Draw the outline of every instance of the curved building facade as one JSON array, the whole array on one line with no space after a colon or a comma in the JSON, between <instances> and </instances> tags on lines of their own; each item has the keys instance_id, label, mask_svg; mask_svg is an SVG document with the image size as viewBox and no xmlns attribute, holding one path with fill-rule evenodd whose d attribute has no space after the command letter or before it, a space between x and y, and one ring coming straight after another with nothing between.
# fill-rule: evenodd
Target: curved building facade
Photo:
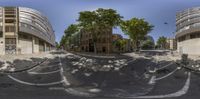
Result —
<instances>
[{"instance_id":1,"label":"curved building facade","mask_svg":"<svg viewBox=\"0 0 200 99\"><path fill-rule=\"evenodd\" d=\"M196 55L200 55L200 7L197 7L193 8L187 9L183 11L177 13L176 18L176 33L177 47L177 51L180 53L182 53Z\"/></svg>"},{"instance_id":2,"label":"curved building facade","mask_svg":"<svg viewBox=\"0 0 200 99\"><path fill-rule=\"evenodd\" d=\"M0 7L0 55L9 54L27 54L44 52L49 51L53 49L55 45L55 35L51 25L47 18L43 14L36 10L30 8L22 7Z\"/></svg>"}]
</instances>

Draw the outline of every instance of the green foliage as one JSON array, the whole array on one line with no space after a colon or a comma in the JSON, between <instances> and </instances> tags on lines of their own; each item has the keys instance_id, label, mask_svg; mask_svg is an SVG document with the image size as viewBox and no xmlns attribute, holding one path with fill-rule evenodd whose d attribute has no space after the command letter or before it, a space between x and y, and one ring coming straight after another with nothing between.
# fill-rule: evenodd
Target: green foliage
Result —
<instances>
[{"instance_id":1,"label":"green foliage","mask_svg":"<svg viewBox=\"0 0 200 99\"><path fill-rule=\"evenodd\" d=\"M148 40L144 42L142 46L142 49L153 49L154 47L154 42L150 41L152 40Z\"/></svg>"},{"instance_id":2,"label":"green foliage","mask_svg":"<svg viewBox=\"0 0 200 99\"><path fill-rule=\"evenodd\" d=\"M126 40L122 39L118 39L120 40L115 41L113 45L117 47L119 51L122 51L125 47L126 43L127 44Z\"/></svg>"},{"instance_id":3,"label":"green foliage","mask_svg":"<svg viewBox=\"0 0 200 99\"><path fill-rule=\"evenodd\" d=\"M95 54L96 52L96 45L97 39L101 36L99 35L103 32L106 32L110 30L112 30L112 28L119 25L121 21L122 16L119 15L115 10L111 9L106 9L100 8L94 11L84 11L79 13L80 15L78 19L79 24L82 29L84 29L84 31L92 33L93 42L94 46Z\"/></svg>"},{"instance_id":4,"label":"green foliage","mask_svg":"<svg viewBox=\"0 0 200 99\"><path fill-rule=\"evenodd\" d=\"M75 33L79 31L79 29L78 25L74 24L71 24L64 32L66 37L68 37Z\"/></svg>"},{"instance_id":5,"label":"green foliage","mask_svg":"<svg viewBox=\"0 0 200 99\"><path fill-rule=\"evenodd\" d=\"M123 32L131 38L134 43L134 46L138 49L140 40L141 40L152 30L154 26L149 24L148 22L143 19L136 18L132 18L132 19L124 21L121 22L121 28Z\"/></svg>"},{"instance_id":6,"label":"green foliage","mask_svg":"<svg viewBox=\"0 0 200 99\"><path fill-rule=\"evenodd\" d=\"M67 29L65 29L64 33L66 34L64 35L63 35L60 42L60 46L61 46L65 49L71 45L68 44L70 44L72 36L73 36L73 34L77 33L79 30L79 25L75 24L70 24L72 25L69 25Z\"/></svg>"},{"instance_id":7,"label":"green foliage","mask_svg":"<svg viewBox=\"0 0 200 99\"><path fill-rule=\"evenodd\" d=\"M65 47L66 43L66 39L67 41L66 36L63 35L60 42L60 47Z\"/></svg>"},{"instance_id":8,"label":"green foliage","mask_svg":"<svg viewBox=\"0 0 200 99\"><path fill-rule=\"evenodd\" d=\"M167 42L167 38L163 36L159 37L159 39L157 41L157 46L160 48L165 49L166 47Z\"/></svg>"},{"instance_id":9,"label":"green foliage","mask_svg":"<svg viewBox=\"0 0 200 99\"><path fill-rule=\"evenodd\" d=\"M119 15L116 11L117 10L110 9L106 9L100 8L94 11L84 11L79 13L80 15L78 19L79 24L80 22L80 26L81 26L85 29L89 29L89 30L97 26L101 27L105 27L104 28L108 26L110 27L114 27L119 25L121 21L121 17L122 19L123 17Z\"/></svg>"},{"instance_id":10,"label":"green foliage","mask_svg":"<svg viewBox=\"0 0 200 99\"><path fill-rule=\"evenodd\" d=\"M57 50L59 47L60 49L60 46L58 42L55 42Z\"/></svg>"}]
</instances>

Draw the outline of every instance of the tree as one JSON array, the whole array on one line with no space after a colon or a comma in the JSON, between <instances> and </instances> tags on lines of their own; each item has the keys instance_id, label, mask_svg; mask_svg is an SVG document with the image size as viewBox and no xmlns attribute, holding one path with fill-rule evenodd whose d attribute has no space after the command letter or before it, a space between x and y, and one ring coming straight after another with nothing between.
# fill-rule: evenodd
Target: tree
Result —
<instances>
[{"instance_id":1,"label":"tree","mask_svg":"<svg viewBox=\"0 0 200 99\"><path fill-rule=\"evenodd\" d=\"M118 40L114 42L114 47L115 45L118 49L119 52L120 50L120 52L124 50L122 49L124 49L127 42L125 41L127 40L121 39Z\"/></svg>"},{"instance_id":2,"label":"tree","mask_svg":"<svg viewBox=\"0 0 200 99\"><path fill-rule=\"evenodd\" d=\"M66 49L66 42L67 44L66 39L65 35L63 35L60 42L60 46L61 48Z\"/></svg>"},{"instance_id":3,"label":"tree","mask_svg":"<svg viewBox=\"0 0 200 99\"><path fill-rule=\"evenodd\" d=\"M87 32L90 32L92 34L92 38L94 47L94 51L96 54L97 50L96 46L97 40L100 36L100 35L102 32L106 32L110 30L112 30L112 28L120 24L122 16L119 15L115 10L111 9L104 9L100 8L94 11L84 11L79 13L80 15L78 19L78 23L79 22L81 27ZM107 43L108 41L110 39L107 39ZM110 50L109 48L108 50Z\"/></svg>"},{"instance_id":4,"label":"tree","mask_svg":"<svg viewBox=\"0 0 200 99\"><path fill-rule=\"evenodd\" d=\"M153 49L154 47L154 42L150 41L152 40L147 40L142 44L141 48L142 46L142 49Z\"/></svg>"},{"instance_id":5,"label":"tree","mask_svg":"<svg viewBox=\"0 0 200 99\"><path fill-rule=\"evenodd\" d=\"M70 36L75 33L79 31L79 26L76 24L72 24L68 26L68 27L64 32L66 36L66 37Z\"/></svg>"},{"instance_id":6,"label":"tree","mask_svg":"<svg viewBox=\"0 0 200 99\"><path fill-rule=\"evenodd\" d=\"M56 48L57 49L61 48L60 47L59 43L57 42L55 42Z\"/></svg>"},{"instance_id":7,"label":"tree","mask_svg":"<svg viewBox=\"0 0 200 99\"><path fill-rule=\"evenodd\" d=\"M79 25L75 24L70 24L72 25L69 25L67 29L66 28L64 32L65 34L65 35L63 39L64 39L63 42L64 45L65 43L65 48L69 49L69 48L72 43L71 40L72 42L72 35L78 32L79 30Z\"/></svg>"},{"instance_id":8,"label":"tree","mask_svg":"<svg viewBox=\"0 0 200 99\"><path fill-rule=\"evenodd\" d=\"M148 35L144 37L144 40L142 40L141 48L144 49L154 49L155 47L154 41L153 37L152 37Z\"/></svg>"},{"instance_id":9,"label":"tree","mask_svg":"<svg viewBox=\"0 0 200 99\"><path fill-rule=\"evenodd\" d=\"M132 19L124 21L121 22L121 28L124 33L129 36L131 40L132 40L134 45L132 46L135 46L136 50L139 50L140 41L152 30L154 26L149 23L143 19L133 18Z\"/></svg>"},{"instance_id":10,"label":"tree","mask_svg":"<svg viewBox=\"0 0 200 99\"><path fill-rule=\"evenodd\" d=\"M159 39L157 41L157 46L162 49L165 49L166 47L167 42L167 38L163 36L159 37Z\"/></svg>"}]
</instances>

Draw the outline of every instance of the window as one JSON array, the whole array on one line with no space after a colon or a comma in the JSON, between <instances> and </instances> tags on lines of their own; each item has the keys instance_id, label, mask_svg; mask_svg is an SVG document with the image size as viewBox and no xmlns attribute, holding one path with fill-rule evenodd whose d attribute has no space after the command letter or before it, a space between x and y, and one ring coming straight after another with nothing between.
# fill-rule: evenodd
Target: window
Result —
<instances>
[{"instance_id":1,"label":"window","mask_svg":"<svg viewBox=\"0 0 200 99\"><path fill-rule=\"evenodd\" d=\"M5 32L15 32L15 27L13 26L6 26L5 28Z\"/></svg>"},{"instance_id":2,"label":"window","mask_svg":"<svg viewBox=\"0 0 200 99\"><path fill-rule=\"evenodd\" d=\"M5 15L5 17L17 17L13 14L7 14L9 15Z\"/></svg>"},{"instance_id":3,"label":"window","mask_svg":"<svg viewBox=\"0 0 200 99\"><path fill-rule=\"evenodd\" d=\"M13 19L7 19L6 18L5 23L14 23L16 21Z\"/></svg>"}]
</instances>

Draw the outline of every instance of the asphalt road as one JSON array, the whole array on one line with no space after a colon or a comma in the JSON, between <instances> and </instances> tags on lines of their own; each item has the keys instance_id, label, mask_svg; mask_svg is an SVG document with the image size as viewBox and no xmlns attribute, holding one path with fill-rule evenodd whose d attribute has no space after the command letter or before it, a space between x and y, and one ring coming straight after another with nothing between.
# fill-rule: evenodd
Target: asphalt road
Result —
<instances>
[{"instance_id":1,"label":"asphalt road","mask_svg":"<svg viewBox=\"0 0 200 99\"><path fill-rule=\"evenodd\" d=\"M200 78L198 73L194 73L183 68L178 68L177 64L171 61L167 61L157 62L153 59L135 59L131 57L120 55L113 58L99 58L90 56L74 55L70 54L63 57L64 52L51 53L59 57L52 59L47 59L46 61L39 65L26 71L8 74L0 74L0 93L1 99L68 99L86 99L90 98L103 99L108 99L113 98L118 99L131 98L135 99L139 98L146 99L152 98L153 99L157 98L172 99L198 99L200 91ZM143 52L149 56L158 54L156 52ZM161 55L166 53L157 52ZM19 65L27 65L25 61L24 64Z\"/></svg>"}]
</instances>

